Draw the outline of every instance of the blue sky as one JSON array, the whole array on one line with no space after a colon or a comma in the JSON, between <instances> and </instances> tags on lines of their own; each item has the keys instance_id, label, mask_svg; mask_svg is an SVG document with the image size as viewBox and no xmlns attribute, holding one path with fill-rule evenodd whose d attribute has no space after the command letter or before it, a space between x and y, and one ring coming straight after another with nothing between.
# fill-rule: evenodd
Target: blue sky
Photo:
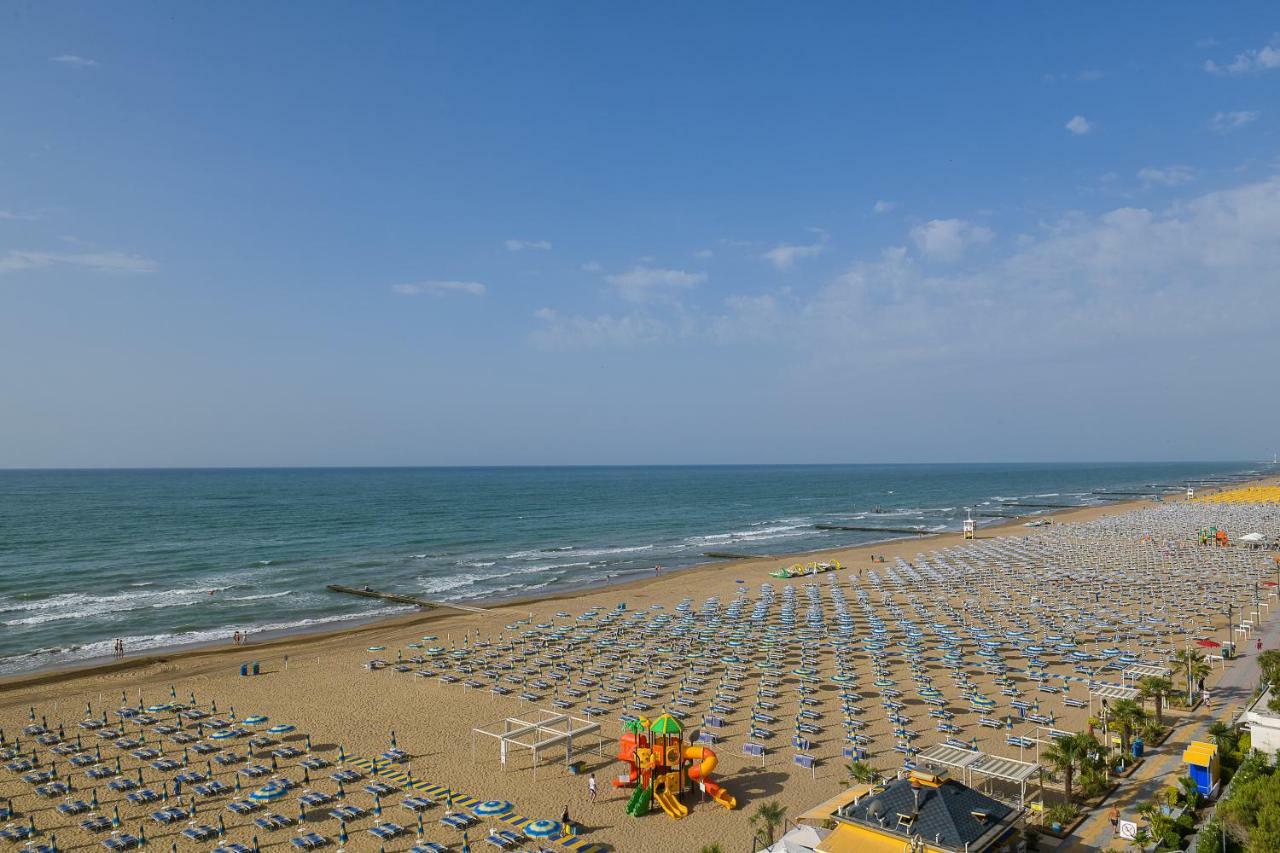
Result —
<instances>
[{"instance_id":1,"label":"blue sky","mask_svg":"<svg viewBox=\"0 0 1280 853\"><path fill-rule=\"evenodd\" d=\"M1036 4L642 4L118 4L25 4L0 16L0 466L639 463L1262 458L1279 443L1274 375L1280 360L1280 15L1273 4L1163 4Z\"/></svg>"}]
</instances>

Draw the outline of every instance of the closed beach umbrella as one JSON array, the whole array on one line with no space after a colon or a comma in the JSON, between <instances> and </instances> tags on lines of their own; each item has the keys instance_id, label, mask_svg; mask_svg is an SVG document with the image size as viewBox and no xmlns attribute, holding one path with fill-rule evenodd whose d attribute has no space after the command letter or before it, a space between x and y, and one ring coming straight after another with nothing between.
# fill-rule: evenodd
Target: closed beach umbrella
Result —
<instances>
[{"instance_id":1,"label":"closed beach umbrella","mask_svg":"<svg viewBox=\"0 0 1280 853\"><path fill-rule=\"evenodd\" d=\"M340 824L338 837L340 842L344 845L348 842L348 838L346 830L345 821L340 819Z\"/></svg>"},{"instance_id":2,"label":"closed beach umbrella","mask_svg":"<svg viewBox=\"0 0 1280 853\"><path fill-rule=\"evenodd\" d=\"M523 830L525 835L530 838L537 839L544 839L557 838L561 836L562 832L561 824L557 821L543 819L531 821Z\"/></svg>"}]
</instances>

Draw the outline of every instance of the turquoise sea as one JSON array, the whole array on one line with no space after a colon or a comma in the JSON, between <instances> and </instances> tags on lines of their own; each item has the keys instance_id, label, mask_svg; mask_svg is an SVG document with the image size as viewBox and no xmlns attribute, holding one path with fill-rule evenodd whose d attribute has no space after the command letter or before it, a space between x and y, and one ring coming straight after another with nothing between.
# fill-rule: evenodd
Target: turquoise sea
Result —
<instances>
[{"instance_id":1,"label":"turquoise sea","mask_svg":"<svg viewBox=\"0 0 1280 853\"><path fill-rule=\"evenodd\" d=\"M780 555L884 539L888 534L819 530L813 525L832 522L940 530L958 528L966 507L988 512L1009 498L1038 503L1097 503L1096 489L1133 490L1256 469L1257 465L1218 462L1139 464L1012 464L535 468L0 471L0 672L12 672L109 655L114 638L123 638L131 651L226 639L236 629L283 631L394 612L393 606L326 592L326 583L339 582L450 600L483 601L612 582L703 562L706 550Z\"/></svg>"}]
</instances>

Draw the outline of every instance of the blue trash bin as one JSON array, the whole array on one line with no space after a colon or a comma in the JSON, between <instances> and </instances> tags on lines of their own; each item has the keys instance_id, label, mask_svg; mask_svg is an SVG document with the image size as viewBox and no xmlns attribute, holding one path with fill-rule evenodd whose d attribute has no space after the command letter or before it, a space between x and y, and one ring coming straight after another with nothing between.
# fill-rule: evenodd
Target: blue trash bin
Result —
<instances>
[{"instance_id":1,"label":"blue trash bin","mask_svg":"<svg viewBox=\"0 0 1280 853\"><path fill-rule=\"evenodd\" d=\"M1144 741L1140 738L1136 738L1132 744L1132 753L1133 757L1138 758L1142 757L1144 753Z\"/></svg>"},{"instance_id":2,"label":"blue trash bin","mask_svg":"<svg viewBox=\"0 0 1280 853\"><path fill-rule=\"evenodd\" d=\"M259 675L260 670L258 661L254 661L252 665L252 671L254 676Z\"/></svg>"},{"instance_id":3,"label":"blue trash bin","mask_svg":"<svg viewBox=\"0 0 1280 853\"><path fill-rule=\"evenodd\" d=\"M240 666L240 676L244 677L248 675L248 664L243 662Z\"/></svg>"}]
</instances>

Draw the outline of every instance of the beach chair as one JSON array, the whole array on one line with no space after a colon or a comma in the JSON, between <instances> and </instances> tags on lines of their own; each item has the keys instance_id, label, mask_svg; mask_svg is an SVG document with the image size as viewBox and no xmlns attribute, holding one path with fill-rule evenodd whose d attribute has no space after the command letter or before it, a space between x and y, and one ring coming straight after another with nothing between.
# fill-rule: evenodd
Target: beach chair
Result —
<instances>
[{"instance_id":1,"label":"beach chair","mask_svg":"<svg viewBox=\"0 0 1280 853\"><path fill-rule=\"evenodd\" d=\"M130 850L140 846L140 842L138 838L128 833L122 833L119 835L114 835L102 841L102 845L112 852Z\"/></svg>"},{"instance_id":2,"label":"beach chair","mask_svg":"<svg viewBox=\"0 0 1280 853\"><path fill-rule=\"evenodd\" d=\"M366 816L368 812L360 807L348 804L344 804L333 809L328 812L329 817L344 822L349 822Z\"/></svg>"},{"instance_id":3,"label":"beach chair","mask_svg":"<svg viewBox=\"0 0 1280 853\"><path fill-rule=\"evenodd\" d=\"M435 801L429 798L417 795L405 797L399 805L416 813L425 811L437 805Z\"/></svg>"},{"instance_id":4,"label":"beach chair","mask_svg":"<svg viewBox=\"0 0 1280 853\"><path fill-rule=\"evenodd\" d=\"M479 819L475 816L469 813L463 812L450 812L441 817L440 822L455 829L460 830L466 829L478 823Z\"/></svg>"},{"instance_id":5,"label":"beach chair","mask_svg":"<svg viewBox=\"0 0 1280 853\"><path fill-rule=\"evenodd\" d=\"M433 841L424 841L419 844L411 848L410 853L448 853L449 849L447 846Z\"/></svg>"},{"instance_id":6,"label":"beach chair","mask_svg":"<svg viewBox=\"0 0 1280 853\"><path fill-rule=\"evenodd\" d=\"M294 823L293 819L277 813L269 812L253 820L254 823L261 828L268 831L275 831L286 827Z\"/></svg>"},{"instance_id":7,"label":"beach chair","mask_svg":"<svg viewBox=\"0 0 1280 853\"><path fill-rule=\"evenodd\" d=\"M291 841L292 845L302 850L311 851L327 845L329 842L328 838L317 833L312 832L294 837Z\"/></svg>"},{"instance_id":8,"label":"beach chair","mask_svg":"<svg viewBox=\"0 0 1280 853\"><path fill-rule=\"evenodd\" d=\"M111 828L111 821L106 817L101 815L97 815L80 822L80 826L87 831L92 833L101 832Z\"/></svg>"},{"instance_id":9,"label":"beach chair","mask_svg":"<svg viewBox=\"0 0 1280 853\"><path fill-rule=\"evenodd\" d=\"M218 833L217 829L207 824L201 824L189 827L181 831L181 835L194 841L203 842L215 837Z\"/></svg>"},{"instance_id":10,"label":"beach chair","mask_svg":"<svg viewBox=\"0 0 1280 853\"><path fill-rule=\"evenodd\" d=\"M228 843L215 848L211 853L252 853L251 849L244 845L237 843Z\"/></svg>"},{"instance_id":11,"label":"beach chair","mask_svg":"<svg viewBox=\"0 0 1280 853\"><path fill-rule=\"evenodd\" d=\"M250 800L233 800L227 804L225 808L237 815L244 816L253 813L262 807L258 802Z\"/></svg>"},{"instance_id":12,"label":"beach chair","mask_svg":"<svg viewBox=\"0 0 1280 853\"><path fill-rule=\"evenodd\" d=\"M390 840L404 833L405 829L401 826L393 822L385 822L377 825L368 829L368 832L383 841Z\"/></svg>"}]
</instances>

